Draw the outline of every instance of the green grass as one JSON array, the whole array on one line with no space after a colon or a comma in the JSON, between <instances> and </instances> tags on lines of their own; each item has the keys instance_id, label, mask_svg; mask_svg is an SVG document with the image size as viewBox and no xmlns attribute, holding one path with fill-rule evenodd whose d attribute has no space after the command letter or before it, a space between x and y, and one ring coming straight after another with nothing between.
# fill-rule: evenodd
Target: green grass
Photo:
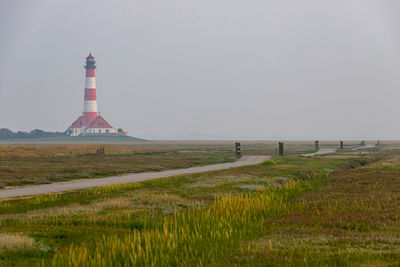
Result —
<instances>
[{"instance_id":1,"label":"green grass","mask_svg":"<svg viewBox=\"0 0 400 267\"><path fill-rule=\"evenodd\" d=\"M288 182L279 189L274 189L249 195L226 195L217 197L213 203L206 209L194 209L167 217L157 222L145 222L142 229L135 229L127 235L121 236L117 234L103 237L92 242L85 242L78 246L71 245L68 249L68 254L63 252L55 254L52 264L59 266L117 266L144 265L163 266L188 264L203 265L219 262L223 264L229 262L226 258L232 249L236 248L238 240L254 237L264 230L263 224L265 216L274 216L288 210L288 200L299 194L312 188L314 184L313 182L297 182ZM126 216L118 219L120 225L126 223Z\"/></svg>"},{"instance_id":2,"label":"green grass","mask_svg":"<svg viewBox=\"0 0 400 267\"><path fill-rule=\"evenodd\" d=\"M86 178L93 178L117 175L127 173L135 173L155 171L160 171L168 169L186 168L193 166L205 165L229 162L236 160L235 154L229 151L218 150L216 151L207 149L199 153L194 151L180 152L182 148L176 148L167 146L155 148L150 145L131 146L127 145L95 144L63 145L8 145L0 146L0 187L47 183ZM105 155L97 156L96 150L101 147L105 149Z\"/></svg>"},{"instance_id":3,"label":"green grass","mask_svg":"<svg viewBox=\"0 0 400 267\"><path fill-rule=\"evenodd\" d=\"M135 173L156 171L230 162L237 160L234 151L234 144L230 142L212 143L205 142L191 143L168 142L164 143L142 142L119 144L53 144L49 143L43 144L34 143L30 144L9 144L1 143L0 148L0 188L10 186L17 186L65 181L76 179L104 177L128 173ZM273 155L275 151L275 145L271 143L243 143L243 155L250 154ZM286 148L287 155L299 153L303 153L311 147L306 144L288 144ZM97 156L95 151L100 148L105 148L105 155ZM88 141L90 137L81 137Z\"/></svg>"},{"instance_id":4,"label":"green grass","mask_svg":"<svg viewBox=\"0 0 400 267\"><path fill-rule=\"evenodd\" d=\"M2 233L9 237L18 232L18 238L31 241L30 246L17 246L0 251L0 265L87 266L206 266L242 265L247 266L323 266L396 265L400 263L398 248L400 242L399 199L400 151L387 151L369 156L357 157L350 152L310 158L294 156L275 157L261 164L225 170L153 180L134 184L106 186L93 189L0 202L0 228Z\"/></svg>"},{"instance_id":5,"label":"green grass","mask_svg":"<svg viewBox=\"0 0 400 267\"><path fill-rule=\"evenodd\" d=\"M400 154L397 150L371 158L366 157L353 159L344 165L345 170L332 173L321 187L295 198L290 212L274 218L268 218L265 223L271 226L269 233L244 243L241 248L232 254L242 259L246 264L255 265L294 266L398 266L400 262L398 247L400 243L399 228L400 224L399 217L400 212L398 194L400 183L398 179L400 172Z\"/></svg>"},{"instance_id":6,"label":"green grass","mask_svg":"<svg viewBox=\"0 0 400 267\"><path fill-rule=\"evenodd\" d=\"M136 184L109 186L88 190L0 202L0 225L3 233L19 232L36 240L50 249L43 251L37 248L9 251L0 255L0 263L11 264L41 263L62 266L124 266L133 264L142 265L182 265L193 264L197 265L222 264L239 261L235 254L239 245L258 237L269 233L270 226L265 224L265 220L286 214L293 209L292 199L316 188L333 169L340 169L347 159L334 159L322 157L309 159L292 156L284 156L258 165L220 171L148 181Z\"/></svg>"}]
</instances>

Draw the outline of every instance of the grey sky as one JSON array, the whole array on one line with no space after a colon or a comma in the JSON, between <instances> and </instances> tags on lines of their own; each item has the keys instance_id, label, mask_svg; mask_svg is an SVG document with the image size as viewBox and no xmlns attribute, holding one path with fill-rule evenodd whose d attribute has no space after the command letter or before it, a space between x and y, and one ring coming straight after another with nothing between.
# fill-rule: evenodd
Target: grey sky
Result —
<instances>
[{"instance_id":1,"label":"grey sky","mask_svg":"<svg viewBox=\"0 0 400 267\"><path fill-rule=\"evenodd\" d=\"M400 2L396 0L344 0L326 1L322 0L282 1L191 0L93 1L38 1L1 0L0 5L0 126L18 130L40 129L63 131L82 113L84 86L84 59L91 50L97 61L96 79L99 109L104 117L115 127L123 127L131 136L167 138L187 137L275 139L400 139Z\"/></svg>"}]
</instances>

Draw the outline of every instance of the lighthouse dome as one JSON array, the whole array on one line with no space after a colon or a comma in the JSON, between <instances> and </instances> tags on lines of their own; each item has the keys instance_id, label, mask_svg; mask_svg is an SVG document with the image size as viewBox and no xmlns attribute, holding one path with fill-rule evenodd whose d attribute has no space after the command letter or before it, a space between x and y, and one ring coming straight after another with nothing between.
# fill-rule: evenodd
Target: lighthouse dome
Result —
<instances>
[{"instance_id":1,"label":"lighthouse dome","mask_svg":"<svg viewBox=\"0 0 400 267\"><path fill-rule=\"evenodd\" d=\"M88 69L95 69L96 67L95 63L96 63L95 59L94 61L95 57L93 57L91 53L90 53L88 57L86 59L86 63L85 68Z\"/></svg>"}]
</instances>

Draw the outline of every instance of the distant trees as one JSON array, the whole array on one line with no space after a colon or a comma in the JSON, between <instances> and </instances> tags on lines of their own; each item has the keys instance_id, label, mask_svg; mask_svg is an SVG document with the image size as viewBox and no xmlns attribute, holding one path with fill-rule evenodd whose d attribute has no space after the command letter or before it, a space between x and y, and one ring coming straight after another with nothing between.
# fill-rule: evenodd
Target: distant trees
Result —
<instances>
[{"instance_id":1,"label":"distant trees","mask_svg":"<svg viewBox=\"0 0 400 267\"><path fill-rule=\"evenodd\" d=\"M14 133L10 130L6 128L1 128L0 131L0 139L10 139L14 137L15 135L15 133Z\"/></svg>"},{"instance_id":2,"label":"distant trees","mask_svg":"<svg viewBox=\"0 0 400 267\"><path fill-rule=\"evenodd\" d=\"M14 132L9 129L5 128L0 128L0 139L23 139L38 138L55 137L59 136L63 136L66 134L63 132L47 132L39 129L35 129L29 132L25 132L21 131Z\"/></svg>"}]
</instances>

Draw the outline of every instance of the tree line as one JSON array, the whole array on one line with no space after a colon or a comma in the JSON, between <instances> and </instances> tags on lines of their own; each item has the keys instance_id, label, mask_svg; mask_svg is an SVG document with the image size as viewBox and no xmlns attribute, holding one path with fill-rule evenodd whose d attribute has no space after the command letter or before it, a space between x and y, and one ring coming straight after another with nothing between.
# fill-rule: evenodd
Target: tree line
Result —
<instances>
[{"instance_id":1,"label":"tree line","mask_svg":"<svg viewBox=\"0 0 400 267\"><path fill-rule=\"evenodd\" d=\"M43 130L37 129L32 130L28 132L20 131L14 132L7 128L1 128L0 131L0 139L21 139L40 138L53 137L64 136L66 132L48 132Z\"/></svg>"}]
</instances>

